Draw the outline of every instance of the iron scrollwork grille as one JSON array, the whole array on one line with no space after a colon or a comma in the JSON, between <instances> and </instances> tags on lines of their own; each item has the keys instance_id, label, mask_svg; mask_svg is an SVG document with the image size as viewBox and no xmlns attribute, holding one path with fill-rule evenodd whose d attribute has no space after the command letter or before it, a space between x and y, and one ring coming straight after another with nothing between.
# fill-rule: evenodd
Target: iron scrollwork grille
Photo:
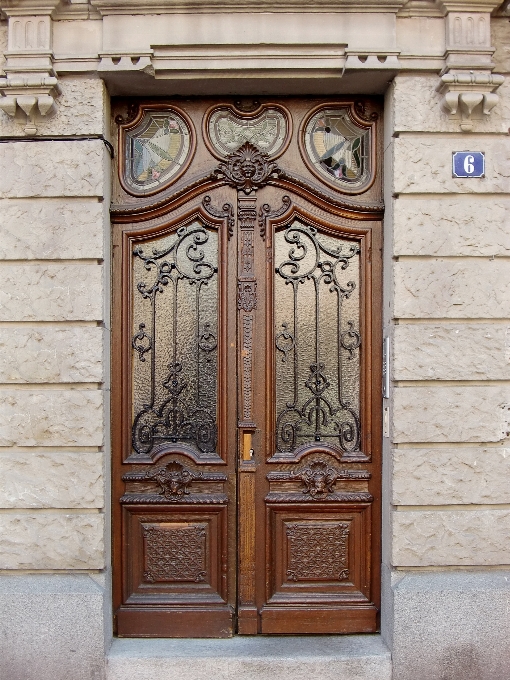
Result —
<instances>
[{"instance_id":1,"label":"iron scrollwork grille","mask_svg":"<svg viewBox=\"0 0 510 680\"><path fill-rule=\"evenodd\" d=\"M275 336L276 358L276 451L285 454L291 453L299 446L314 442L326 442L344 452L358 451L360 446L360 362L359 349L361 344L359 284L360 270L360 248L358 243L320 232L313 227L296 220L275 235Z\"/></svg>"},{"instance_id":2,"label":"iron scrollwork grille","mask_svg":"<svg viewBox=\"0 0 510 680\"><path fill-rule=\"evenodd\" d=\"M161 237L144 247L138 246L133 249L133 271L135 287L133 291L133 310L134 334L132 338L133 358L133 407L132 446L137 454L150 454L156 445L181 443L203 453L215 452L217 443L218 301L218 234L197 222L179 228L174 234Z\"/></svg>"}]
</instances>

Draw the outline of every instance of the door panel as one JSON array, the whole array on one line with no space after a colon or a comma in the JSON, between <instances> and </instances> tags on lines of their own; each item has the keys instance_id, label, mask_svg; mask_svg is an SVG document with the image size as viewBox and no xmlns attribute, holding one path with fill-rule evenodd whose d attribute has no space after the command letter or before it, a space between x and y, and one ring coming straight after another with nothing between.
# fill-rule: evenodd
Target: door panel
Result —
<instances>
[{"instance_id":1,"label":"door panel","mask_svg":"<svg viewBox=\"0 0 510 680\"><path fill-rule=\"evenodd\" d=\"M376 630L378 609L374 601L373 570L378 568L372 550L373 502L378 487L372 471L377 468L377 448L372 445L371 436L378 427L373 423L370 377L373 369L372 306L370 297L372 273L373 225L357 224L315 209L313 215L298 197L291 195L286 213L268 220L266 231L266 391L265 408L266 436L263 454L257 459L259 527L265 524L266 551L256 568L266 572L265 592L260 591L258 603L261 633L312 633L368 632Z\"/></svg>"},{"instance_id":2,"label":"door panel","mask_svg":"<svg viewBox=\"0 0 510 680\"><path fill-rule=\"evenodd\" d=\"M117 633L124 636L221 637L238 634L374 632L378 626L381 419L380 414L380 180L375 103L369 117L362 103L295 100L253 106L198 100L179 103L141 104L135 119L125 119L125 102L114 104L120 129L117 153L122 155L114 205L113 367L114 529L114 591Z\"/></svg>"}]
</instances>

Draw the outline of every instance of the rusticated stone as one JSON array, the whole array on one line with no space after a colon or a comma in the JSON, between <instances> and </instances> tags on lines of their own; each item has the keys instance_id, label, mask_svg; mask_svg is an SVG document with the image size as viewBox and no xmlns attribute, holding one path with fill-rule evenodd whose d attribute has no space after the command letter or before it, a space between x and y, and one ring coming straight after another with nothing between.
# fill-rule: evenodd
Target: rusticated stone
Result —
<instances>
[{"instance_id":1,"label":"rusticated stone","mask_svg":"<svg viewBox=\"0 0 510 680\"><path fill-rule=\"evenodd\" d=\"M510 379L510 325L488 324L401 324L394 327L393 365L393 379L398 380L493 380Z\"/></svg>"},{"instance_id":2,"label":"rusticated stone","mask_svg":"<svg viewBox=\"0 0 510 680\"><path fill-rule=\"evenodd\" d=\"M492 448L418 449L397 449L393 451L392 502L396 505L439 505L462 504L510 504L510 488L508 482L510 475L510 448Z\"/></svg>"},{"instance_id":3,"label":"rusticated stone","mask_svg":"<svg viewBox=\"0 0 510 680\"><path fill-rule=\"evenodd\" d=\"M421 199L405 195L394 202L393 211L393 251L395 256L410 255L441 256L493 256L510 254L510 200L502 197L459 196L443 197L436 199Z\"/></svg>"},{"instance_id":4,"label":"rusticated stone","mask_svg":"<svg viewBox=\"0 0 510 680\"><path fill-rule=\"evenodd\" d=\"M420 510L394 512L392 516L393 525L392 562L394 566L418 566L473 565L482 566L508 564L508 546L510 542L510 510L492 509L491 510L455 511Z\"/></svg>"},{"instance_id":5,"label":"rusticated stone","mask_svg":"<svg viewBox=\"0 0 510 680\"><path fill-rule=\"evenodd\" d=\"M439 137L432 135L404 135L394 140L394 167L393 171L394 183L393 191L398 194L403 193L464 193L469 194L492 193L507 193L510 179L510 138L506 136L483 136L471 135L469 141L469 149L485 151L486 165L485 178L452 178L452 152L465 148L465 142L461 144L458 135L443 136Z\"/></svg>"},{"instance_id":6,"label":"rusticated stone","mask_svg":"<svg viewBox=\"0 0 510 680\"><path fill-rule=\"evenodd\" d=\"M7 23L0 23L0 69L4 70L3 69L6 60L4 55L8 48L8 28Z\"/></svg>"},{"instance_id":7,"label":"rusticated stone","mask_svg":"<svg viewBox=\"0 0 510 680\"><path fill-rule=\"evenodd\" d=\"M102 381L102 350L103 329L99 327L83 327L55 328L38 326L36 327L0 327L0 383L8 383L95 382Z\"/></svg>"},{"instance_id":8,"label":"rusticated stone","mask_svg":"<svg viewBox=\"0 0 510 680\"><path fill-rule=\"evenodd\" d=\"M104 191L106 162L109 157L101 140L78 140L76 141L16 142L2 144L2 152L0 156L0 198L43 197L74 196L78 197L93 196L102 197Z\"/></svg>"},{"instance_id":9,"label":"rusticated stone","mask_svg":"<svg viewBox=\"0 0 510 680\"><path fill-rule=\"evenodd\" d=\"M394 388L393 415L393 439L394 443L415 442L495 442L503 440L510 429L510 387L492 386L425 387L414 386Z\"/></svg>"},{"instance_id":10,"label":"rusticated stone","mask_svg":"<svg viewBox=\"0 0 510 680\"><path fill-rule=\"evenodd\" d=\"M413 131L418 132L459 132L460 114L451 116L443 111L441 105L442 95L435 90L439 82L437 74L422 74L418 75L404 74L396 77L393 91L394 105L394 131L399 132ZM507 133L508 127L508 121L510 117L510 84L507 79L498 89L499 101L489 115L483 115L480 107L474 111L472 118L475 132Z\"/></svg>"},{"instance_id":11,"label":"rusticated stone","mask_svg":"<svg viewBox=\"0 0 510 680\"><path fill-rule=\"evenodd\" d=\"M36 264L6 265L2 267L2 288L0 292L0 321L21 321L44 320L50 321L67 320L102 320L102 267L96 264L52 264Z\"/></svg>"},{"instance_id":12,"label":"rusticated stone","mask_svg":"<svg viewBox=\"0 0 510 680\"><path fill-rule=\"evenodd\" d=\"M510 268L507 261L472 259L451 260L403 260L394 264L394 315L398 318L505 318L510 317Z\"/></svg>"},{"instance_id":13,"label":"rusticated stone","mask_svg":"<svg viewBox=\"0 0 510 680\"><path fill-rule=\"evenodd\" d=\"M46 116L37 116L36 120L38 135L72 135L105 134L105 119L104 112L106 108L104 84L103 80L83 77L59 77L59 84L63 92L57 99L57 110L54 115ZM24 136L24 126L1 110L0 115L0 135L12 137Z\"/></svg>"},{"instance_id":14,"label":"rusticated stone","mask_svg":"<svg viewBox=\"0 0 510 680\"><path fill-rule=\"evenodd\" d=\"M499 72L508 73L510 72L510 45L508 39L508 17L491 17L491 44L496 48L491 60L495 63L495 70Z\"/></svg>"},{"instance_id":15,"label":"rusticated stone","mask_svg":"<svg viewBox=\"0 0 510 680\"><path fill-rule=\"evenodd\" d=\"M27 513L0 513L0 569L100 569L104 567L104 516L98 513L72 514L38 511Z\"/></svg>"},{"instance_id":16,"label":"rusticated stone","mask_svg":"<svg viewBox=\"0 0 510 680\"><path fill-rule=\"evenodd\" d=\"M50 389L38 391L9 389L0 389L0 446L100 446L103 442L103 396L101 390L56 390Z\"/></svg>"},{"instance_id":17,"label":"rusticated stone","mask_svg":"<svg viewBox=\"0 0 510 680\"><path fill-rule=\"evenodd\" d=\"M106 204L100 203L94 198L76 200L44 198L45 199L0 199L0 213L2 217L2 238L0 242L0 259L72 259L103 258L103 234Z\"/></svg>"},{"instance_id":18,"label":"rusticated stone","mask_svg":"<svg viewBox=\"0 0 510 680\"><path fill-rule=\"evenodd\" d=\"M103 454L99 452L40 452L26 453L3 451L0 455L0 507L5 508L100 508L104 506Z\"/></svg>"}]
</instances>

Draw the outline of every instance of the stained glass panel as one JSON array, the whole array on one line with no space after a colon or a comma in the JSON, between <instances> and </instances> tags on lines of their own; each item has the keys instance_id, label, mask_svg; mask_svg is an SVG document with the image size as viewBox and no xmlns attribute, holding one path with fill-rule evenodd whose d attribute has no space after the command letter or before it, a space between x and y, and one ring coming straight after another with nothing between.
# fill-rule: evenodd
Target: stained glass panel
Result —
<instances>
[{"instance_id":1,"label":"stained glass panel","mask_svg":"<svg viewBox=\"0 0 510 680\"><path fill-rule=\"evenodd\" d=\"M352 189L361 189L370 179L370 152L371 138L370 129L361 128L352 121L346 108L324 109L316 113L308 122L306 126L304 139L306 152L313 168L323 177L340 186Z\"/></svg>"},{"instance_id":2,"label":"stained glass panel","mask_svg":"<svg viewBox=\"0 0 510 680\"><path fill-rule=\"evenodd\" d=\"M190 151L191 141L189 127L185 120L175 112L151 112L146 114L138 126L126 133L125 154L125 179L128 185L138 193L151 192L169 183L171 179L177 175L187 159Z\"/></svg>"},{"instance_id":3,"label":"stained glass panel","mask_svg":"<svg viewBox=\"0 0 510 680\"><path fill-rule=\"evenodd\" d=\"M174 234L156 239L133 250L133 335L132 339L133 361L133 420L132 443L135 453L150 454L154 447L163 443L180 443L191 447L198 452L215 452L217 440L218 324L218 237L216 232L208 229L198 222L179 228Z\"/></svg>"},{"instance_id":4,"label":"stained glass panel","mask_svg":"<svg viewBox=\"0 0 510 680\"><path fill-rule=\"evenodd\" d=\"M223 107L213 112L209 119L208 130L211 143L220 156L226 156L236 150L246 142L253 144L261 151L271 156L276 155L281 149L286 141L288 129L288 122L282 111L274 107L267 107L258 115L251 117L242 117L229 108Z\"/></svg>"},{"instance_id":5,"label":"stained glass panel","mask_svg":"<svg viewBox=\"0 0 510 680\"><path fill-rule=\"evenodd\" d=\"M358 451L360 443L360 287L360 249L358 243L320 232L313 227L296 220L285 229L277 232L275 238L275 334L276 358L276 450L288 454L303 443L324 442L335 445L342 451Z\"/></svg>"}]
</instances>

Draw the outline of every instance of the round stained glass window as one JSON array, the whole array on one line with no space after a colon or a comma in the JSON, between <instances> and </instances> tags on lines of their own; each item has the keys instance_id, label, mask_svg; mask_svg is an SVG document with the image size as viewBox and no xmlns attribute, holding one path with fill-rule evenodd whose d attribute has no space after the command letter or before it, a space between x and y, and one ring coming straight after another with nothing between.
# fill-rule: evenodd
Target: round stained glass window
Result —
<instances>
[{"instance_id":1,"label":"round stained glass window","mask_svg":"<svg viewBox=\"0 0 510 680\"><path fill-rule=\"evenodd\" d=\"M183 117L174 111L146 111L140 122L133 129L125 131L125 169L124 178L127 190L138 195L155 193L174 181L184 168L192 150L192 137L190 125Z\"/></svg>"},{"instance_id":2,"label":"round stained glass window","mask_svg":"<svg viewBox=\"0 0 510 680\"><path fill-rule=\"evenodd\" d=\"M372 176L371 159L371 127L361 127L353 121L349 114L349 109L345 107L320 109L307 122L304 129L304 146L309 167L330 184L342 190L357 192L364 189L370 182Z\"/></svg>"}]
</instances>

